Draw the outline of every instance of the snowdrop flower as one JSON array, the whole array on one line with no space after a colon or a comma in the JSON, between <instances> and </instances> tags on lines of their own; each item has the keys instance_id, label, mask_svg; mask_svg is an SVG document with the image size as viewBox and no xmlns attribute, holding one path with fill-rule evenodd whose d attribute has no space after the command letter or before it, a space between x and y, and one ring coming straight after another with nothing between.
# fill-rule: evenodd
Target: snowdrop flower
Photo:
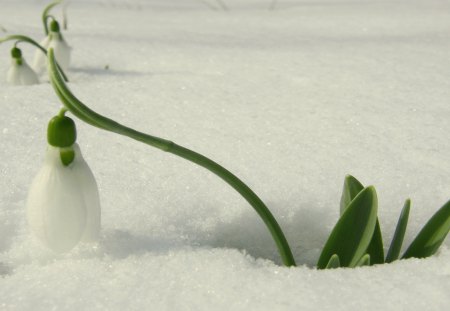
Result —
<instances>
[{"instance_id":1,"label":"snowdrop flower","mask_svg":"<svg viewBox=\"0 0 450 311\"><path fill-rule=\"evenodd\" d=\"M62 70L65 71L69 68L70 60L71 47L67 44L60 32L60 28L57 21L53 20L50 25L50 31L48 35L40 44L40 45L47 50L50 48L54 49L55 56L58 63ZM41 50L37 50L35 54L33 67L38 73L42 73L46 68L46 56Z\"/></svg>"},{"instance_id":2,"label":"snowdrop flower","mask_svg":"<svg viewBox=\"0 0 450 311\"><path fill-rule=\"evenodd\" d=\"M76 143L76 130L73 120L65 116L64 111L51 120L48 127L48 146L44 164L32 183L27 200L27 218L31 230L44 245L55 252L60 253L69 251L81 241L86 242L92 242L98 239L100 231L100 205L97 184L89 167L83 158L79 147Z\"/></svg>"},{"instance_id":3,"label":"snowdrop flower","mask_svg":"<svg viewBox=\"0 0 450 311\"><path fill-rule=\"evenodd\" d=\"M7 74L7 82L12 85L27 85L38 84L39 80L36 74L30 67L22 56L21 50L15 46L11 51L12 60L12 64Z\"/></svg>"}]
</instances>

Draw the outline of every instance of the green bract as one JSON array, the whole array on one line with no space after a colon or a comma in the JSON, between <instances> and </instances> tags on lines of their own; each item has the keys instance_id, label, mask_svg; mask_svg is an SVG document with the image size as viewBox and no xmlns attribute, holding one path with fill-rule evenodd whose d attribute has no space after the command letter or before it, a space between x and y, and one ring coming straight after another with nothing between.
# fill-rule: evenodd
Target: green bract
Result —
<instances>
[{"instance_id":1,"label":"green bract","mask_svg":"<svg viewBox=\"0 0 450 311\"><path fill-rule=\"evenodd\" d=\"M20 59L22 57L22 53L20 49L16 47L13 47L11 50L11 57L16 59Z\"/></svg>"},{"instance_id":2,"label":"green bract","mask_svg":"<svg viewBox=\"0 0 450 311\"><path fill-rule=\"evenodd\" d=\"M47 132L47 137L48 143L52 146L60 148L60 156L62 163L67 166L74 161L75 153L72 147L76 140L76 127L74 121L70 118L65 115L65 108L59 114L51 119L48 125Z\"/></svg>"},{"instance_id":3,"label":"green bract","mask_svg":"<svg viewBox=\"0 0 450 311\"><path fill-rule=\"evenodd\" d=\"M50 24L50 31L57 33L60 31L59 23L55 20L52 20Z\"/></svg>"},{"instance_id":4,"label":"green bract","mask_svg":"<svg viewBox=\"0 0 450 311\"><path fill-rule=\"evenodd\" d=\"M55 116L51 119L48 125L47 132L47 139L49 144L56 147L62 147L62 148L71 146L75 143L76 139L76 129L74 121L70 118L63 114Z\"/></svg>"},{"instance_id":5,"label":"green bract","mask_svg":"<svg viewBox=\"0 0 450 311\"><path fill-rule=\"evenodd\" d=\"M21 65L23 64L22 53L20 49L14 46L11 50L11 56L13 60L17 65Z\"/></svg>"}]
</instances>

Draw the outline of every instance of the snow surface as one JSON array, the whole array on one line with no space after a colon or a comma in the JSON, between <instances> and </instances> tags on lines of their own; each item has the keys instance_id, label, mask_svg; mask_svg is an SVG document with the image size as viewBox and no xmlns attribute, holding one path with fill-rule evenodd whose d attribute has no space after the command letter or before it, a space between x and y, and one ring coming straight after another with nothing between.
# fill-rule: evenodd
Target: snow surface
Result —
<instances>
[{"instance_id":1,"label":"snow surface","mask_svg":"<svg viewBox=\"0 0 450 311\"><path fill-rule=\"evenodd\" d=\"M102 239L97 246L83 245L66 255L54 256L30 237L25 221L25 201L29 185L41 164L46 150L45 124L61 107L45 77L39 86L8 87L2 79L0 90L1 170L0 188L0 310L446 310L450 304L450 239L446 240L440 252L432 258L406 260L380 266L326 271L314 270L319 253L338 217L340 196L344 175L351 173L367 185L374 184L379 196L379 216L386 245L390 243L404 199L410 197L413 202L405 245L409 243L432 214L450 198L450 112L449 97L450 2L446 0L279 0L275 10L268 10L271 0L223 0L231 10L226 12L209 7L216 1L176 0L89 0L71 2L66 39L73 48L70 88L93 109L139 130L172 140L216 160L245 181L267 203L287 235L299 267L284 268L270 236L252 208L224 182L203 169L174 156L78 122L79 144L97 179L102 203ZM9 34L20 33L42 40L40 13L47 0L0 0L0 24ZM0 73L7 74L11 44L1 44ZM30 60L35 50L21 43L26 59Z\"/></svg>"}]
</instances>

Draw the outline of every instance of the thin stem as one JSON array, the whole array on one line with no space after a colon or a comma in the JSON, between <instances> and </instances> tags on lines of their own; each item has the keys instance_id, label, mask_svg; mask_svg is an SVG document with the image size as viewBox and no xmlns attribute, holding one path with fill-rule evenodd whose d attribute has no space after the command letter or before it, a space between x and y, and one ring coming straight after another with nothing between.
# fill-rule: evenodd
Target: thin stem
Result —
<instances>
[{"instance_id":1,"label":"thin stem","mask_svg":"<svg viewBox=\"0 0 450 311\"><path fill-rule=\"evenodd\" d=\"M42 13L42 20L44 28L45 34L46 36L49 33L47 21L48 14L52 8L56 6L62 2L64 0L56 0L45 7Z\"/></svg>"},{"instance_id":2,"label":"thin stem","mask_svg":"<svg viewBox=\"0 0 450 311\"><path fill-rule=\"evenodd\" d=\"M7 41L15 40L21 42L26 42L32 45L33 45L39 49L46 55L47 55L47 50L34 40L26 36L22 35L11 35L0 39L0 44ZM56 65L59 69L64 81L68 82L68 79L66 75L59 65L59 64L56 63Z\"/></svg>"},{"instance_id":3,"label":"thin stem","mask_svg":"<svg viewBox=\"0 0 450 311\"><path fill-rule=\"evenodd\" d=\"M13 40L26 42L31 44L38 48L39 49L45 54L47 54L47 50L44 48L42 46L32 39L26 36L20 35L11 35L0 39L0 44L4 42Z\"/></svg>"},{"instance_id":4,"label":"thin stem","mask_svg":"<svg viewBox=\"0 0 450 311\"><path fill-rule=\"evenodd\" d=\"M49 49L48 60L49 58L49 71L51 83L65 106L76 116L87 123L105 130L120 134L181 157L199 165L207 169L225 181L239 193L243 196L246 201L252 206L261 218L269 230L277 246L283 262L286 266L295 266L295 261L287 241L280 227L272 214L260 198L244 183L237 177L217 163L202 155L193 151L178 145L171 141L142 133L122 125L97 113L89 108L76 98L70 91L65 84L58 71L55 60L53 49Z\"/></svg>"},{"instance_id":5,"label":"thin stem","mask_svg":"<svg viewBox=\"0 0 450 311\"><path fill-rule=\"evenodd\" d=\"M58 115L58 116L63 117L65 116L65 113L69 110L65 107L62 107L59 112Z\"/></svg>"},{"instance_id":6,"label":"thin stem","mask_svg":"<svg viewBox=\"0 0 450 311\"><path fill-rule=\"evenodd\" d=\"M282 230L274 217L270 211L260 198L243 182L239 178L223 167L215 162L204 156L174 143L167 151L199 165L205 168L218 176L226 182L239 193L255 210L264 222L271 234L277 246L283 261L286 266L295 266L295 262L288 243L284 235Z\"/></svg>"}]
</instances>

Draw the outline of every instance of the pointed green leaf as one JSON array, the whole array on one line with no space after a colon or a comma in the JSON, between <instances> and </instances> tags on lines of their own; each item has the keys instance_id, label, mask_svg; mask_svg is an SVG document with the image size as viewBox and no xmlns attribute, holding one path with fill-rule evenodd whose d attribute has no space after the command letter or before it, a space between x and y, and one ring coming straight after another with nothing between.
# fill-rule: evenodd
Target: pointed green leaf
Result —
<instances>
[{"instance_id":1,"label":"pointed green leaf","mask_svg":"<svg viewBox=\"0 0 450 311\"><path fill-rule=\"evenodd\" d=\"M348 174L345 178L344 183L343 190L340 203L340 214L342 215L347 207L349 206L351 202L357 195L360 192L364 189L364 186L354 177Z\"/></svg>"},{"instance_id":2,"label":"pointed green leaf","mask_svg":"<svg viewBox=\"0 0 450 311\"><path fill-rule=\"evenodd\" d=\"M405 203L399 218L396 228L388 253L386 257L386 262L389 263L399 258L400 253L406 230L409 216L411 202L408 198Z\"/></svg>"},{"instance_id":3,"label":"pointed green leaf","mask_svg":"<svg viewBox=\"0 0 450 311\"><path fill-rule=\"evenodd\" d=\"M371 264L371 256L368 254L366 254L362 257L361 258L356 265L356 266L360 267L358 266L367 266Z\"/></svg>"},{"instance_id":4,"label":"pointed green leaf","mask_svg":"<svg viewBox=\"0 0 450 311\"><path fill-rule=\"evenodd\" d=\"M340 263L339 256L336 254L334 254L330 259L327 264L326 269L333 269L338 268L340 267Z\"/></svg>"},{"instance_id":5,"label":"pointed green leaf","mask_svg":"<svg viewBox=\"0 0 450 311\"><path fill-rule=\"evenodd\" d=\"M371 262L371 264L383 264L384 262L384 252L382 236L378 218L377 219L374 232L371 241L367 250L367 252L370 256Z\"/></svg>"},{"instance_id":6,"label":"pointed green leaf","mask_svg":"<svg viewBox=\"0 0 450 311\"><path fill-rule=\"evenodd\" d=\"M434 254L438 249L445 239L450 230L450 201L449 201L435 213L419 233L404 254L402 258L412 258L410 257L423 258L428 257Z\"/></svg>"},{"instance_id":7,"label":"pointed green leaf","mask_svg":"<svg viewBox=\"0 0 450 311\"><path fill-rule=\"evenodd\" d=\"M340 210L342 215L351 202L356 196L360 192L364 189L364 186L354 177L350 175L346 175L344 182L344 185L340 203ZM382 236L380 226L378 219L377 220L375 230L371 241L368 248L367 253L370 255L372 264L380 264L384 263L384 250Z\"/></svg>"},{"instance_id":8,"label":"pointed green leaf","mask_svg":"<svg viewBox=\"0 0 450 311\"><path fill-rule=\"evenodd\" d=\"M365 254L370 242L375 228L377 216L377 196L374 186L369 186L359 193L350 204L333 229L322 251L317 265L319 269L325 269L331 256L335 254L339 256L341 267L354 267L360 258Z\"/></svg>"}]
</instances>

